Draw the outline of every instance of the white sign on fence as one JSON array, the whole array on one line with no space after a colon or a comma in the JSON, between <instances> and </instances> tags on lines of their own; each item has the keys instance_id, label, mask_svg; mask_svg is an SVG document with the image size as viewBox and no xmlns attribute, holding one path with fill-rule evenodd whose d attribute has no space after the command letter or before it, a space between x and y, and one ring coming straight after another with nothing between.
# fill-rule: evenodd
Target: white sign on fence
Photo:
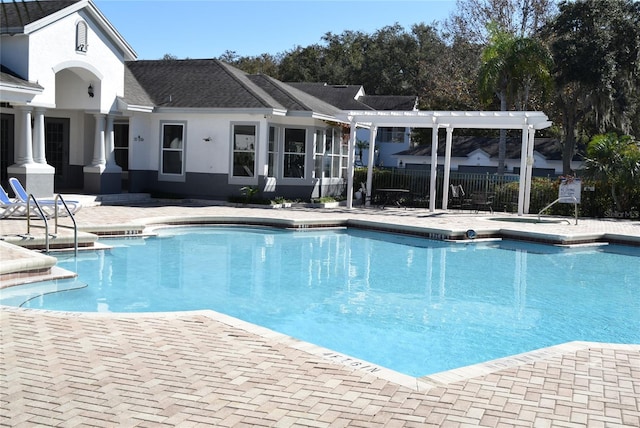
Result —
<instances>
[{"instance_id":1,"label":"white sign on fence","mask_svg":"<svg viewBox=\"0 0 640 428\"><path fill-rule=\"evenodd\" d=\"M578 178L562 178L559 188L559 194L558 198L560 203L581 203L581 180Z\"/></svg>"}]
</instances>

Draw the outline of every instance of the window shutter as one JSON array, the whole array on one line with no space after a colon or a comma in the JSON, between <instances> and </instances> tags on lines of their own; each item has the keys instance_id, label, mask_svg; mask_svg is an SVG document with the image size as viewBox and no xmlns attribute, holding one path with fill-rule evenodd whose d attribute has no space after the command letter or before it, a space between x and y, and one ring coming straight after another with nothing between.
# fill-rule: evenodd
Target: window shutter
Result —
<instances>
[{"instance_id":1,"label":"window shutter","mask_svg":"<svg viewBox=\"0 0 640 428\"><path fill-rule=\"evenodd\" d=\"M84 22L78 22L76 29L76 51L81 52L87 52L87 46L88 48L87 39L87 24Z\"/></svg>"}]
</instances>

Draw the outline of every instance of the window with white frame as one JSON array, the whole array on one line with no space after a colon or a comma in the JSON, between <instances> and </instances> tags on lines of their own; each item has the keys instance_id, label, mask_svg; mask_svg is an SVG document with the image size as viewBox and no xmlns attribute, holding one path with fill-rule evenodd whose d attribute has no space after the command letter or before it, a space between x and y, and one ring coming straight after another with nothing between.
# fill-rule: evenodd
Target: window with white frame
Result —
<instances>
[{"instance_id":1,"label":"window with white frame","mask_svg":"<svg viewBox=\"0 0 640 428\"><path fill-rule=\"evenodd\" d=\"M306 129L285 128L284 133L283 169L283 177L288 178L305 178L306 141Z\"/></svg>"},{"instance_id":2,"label":"window with white frame","mask_svg":"<svg viewBox=\"0 0 640 428\"><path fill-rule=\"evenodd\" d=\"M161 124L162 130L161 167L161 174L165 176L184 176L184 153L185 149L184 145L185 137L185 123L166 122Z\"/></svg>"},{"instance_id":3,"label":"window with white frame","mask_svg":"<svg viewBox=\"0 0 640 428\"><path fill-rule=\"evenodd\" d=\"M271 126L269 127L268 148L268 168L267 177L277 177L278 169L277 170L278 148L278 141L277 136L278 132L278 128Z\"/></svg>"},{"instance_id":4,"label":"window with white frame","mask_svg":"<svg viewBox=\"0 0 640 428\"><path fill-rule=\"evenodd\" d=\"M340 141L340 145L341 149L340 151L341 155L341 174L340 176L346 180L348 175L348 166L349 146L349 142L350 134L347 129L347 131L340 130L342 131L337 131L337 134Z\"/></svg>"},{"instance_id":5,"label":"window with white frame","mask_svg":"<svg viewBox=\"0 0 640 428\"><path fill-rule=\"evenodd\" d=\"M338 178L343 176L342 168L347 166L347 160L344 156L348 154L348 151L344 150L342 146L342 136L339 128L326 128L325 145L324 177Z\"/></svg>"},{"instance_id":6,"label":"window with white frame","mask_svg":"<svg viewBox=\"0 0 640 428\"><path fill-rule=\"evenodd\" d=\"M232 133L233 143L233 177L255 177L256 142L257 130L257 126L249 124L234 124Z\"/></svg>"},{"instance_id":7,"label":"window with white frame","mask_svg":"<svg viewBox=\"0 0 640 428\"><path fill-rule=\"evenodd\" d=\"M340 135L336 129L331 132L333 136L332 141L331 154L332 160L331 173L331 177L341 177L341 166L342 162L341 147L341 142Z\"/></svg>"},{"instance_id":8,"label":"window with white frame","mask_svg":"<svg viewBox=\"0 0 640 428\"><path fill-rule=\"evenodd\" d=\"M314 164L314 178L322 178L323 176L324 150L325 150L324 135L324 131L320 130L316 130L315 135L315 146L314 157L315 155Z\"/></svg>"},{"instance_id":9,"label":"window with white frame","mask_svg":"<svg viewBox=\"0 0 640 428\"><path fill-rule=\"evenodd\" d=\"M377 132L376 141L378 143L403 143L405 140L405 133L406 129L403 127L380 127Z\"/></svg>"},{"instance_id":10,"label":"window with white frame","mask_svg":"<svg viewBox=\"0 0 640 428\"><path fill-rule=\"evenodd\" d=\"M88 46L88 28L86 22L81 21L76 24L76 51L79 52L86 53Z\"/></svg>"}]
</instances>

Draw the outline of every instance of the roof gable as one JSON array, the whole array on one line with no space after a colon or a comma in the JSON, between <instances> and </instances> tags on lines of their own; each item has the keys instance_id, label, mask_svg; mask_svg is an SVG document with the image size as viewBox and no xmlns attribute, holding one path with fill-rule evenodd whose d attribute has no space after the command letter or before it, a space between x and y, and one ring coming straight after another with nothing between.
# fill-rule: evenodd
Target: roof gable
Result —
<instances>
[{"instance_id":1,"label":"roof gable","mask_svg":"<svg viewBox=\"0 0 640 428\"><path fill-rule=\"evenodd\" d=\"M110 22L106 18L91 0L24 0L19 2L15 1L8 3L2 2L0 12L0 34L9 34L13 35L22 34L27 35L51 24L64 17L82 10L92 17L104 36L111 40L117 48L121 50L125 59L132 60L136 58L136 53Z\"/></svg>"},{"instance_id":2,"label":"roof gable","mask_svg":"<svg viewBox=\"0 0 640 428\"><path fill-rule=\"evenodd\" d=\"M82 0L49 0L47 1L24 1L7 3L3 2L0 5L0 23L0 33L7 34L23 33L25 25L26 26L58 12Z\"/></svg>"}]
</instances>

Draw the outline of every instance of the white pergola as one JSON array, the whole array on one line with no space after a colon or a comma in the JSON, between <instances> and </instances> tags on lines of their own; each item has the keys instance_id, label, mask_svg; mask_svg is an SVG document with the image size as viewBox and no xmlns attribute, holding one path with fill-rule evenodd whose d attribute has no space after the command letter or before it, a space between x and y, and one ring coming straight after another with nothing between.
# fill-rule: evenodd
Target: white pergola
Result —
<instances>
[{"instance_id":1,"label":"white pergola","mask_svg":"<svg viewBox=\"0 0 640 428\"><path fill-rule=\"evenodd\" d=\"M445 153L442 208L447 210L452 138L454 129L522 129L522 143L518 206L518 215L528 214L529 210L535 131L550 127L551 123L545 113L532 111L513 111L507 112L487 111L345 111L337 117L351 126L349 145L347 192L347 208L353 208L353 184L356 131L357 126L370 128L370 141L368 165L373 165L377 130L380 127L432 128L432 138L429 210L434 213L436 204L436 185L438 158L438 132L441 127L446 129L446 148ZM370 200L373 174L372 169L368 167L366 191L367 200Z\"/></svg>"}]
</instances>

